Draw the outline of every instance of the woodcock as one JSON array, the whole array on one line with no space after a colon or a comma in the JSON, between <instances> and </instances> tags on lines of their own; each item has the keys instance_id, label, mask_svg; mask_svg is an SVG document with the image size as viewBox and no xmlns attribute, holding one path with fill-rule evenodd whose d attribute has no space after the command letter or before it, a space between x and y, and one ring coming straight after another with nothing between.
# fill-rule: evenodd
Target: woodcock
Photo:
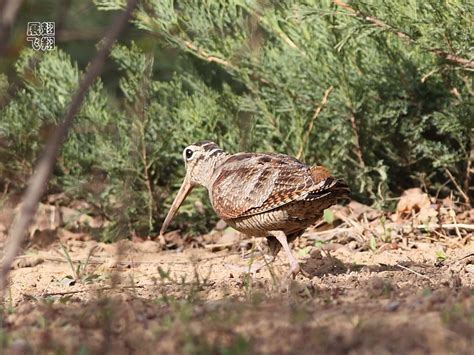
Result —
<instances>
[{"instance_id":1,"label":"woodcock","mask_svg":"<svg viewBox=\"0 0 474 355\"><path fill-rule=\"evenodd\" d=\"M303 233L305 229L322 217L324 209L336 203L337 199L347 196L350 191L346 183L333 177L326 168L319 166L308 166L296 159L287 155L271 153L247 153L227 154L212 141L203 141L188 146L182 151L186 167L186 175L179 191L161 228L160 235L165 231L180 206L193 187L200 185L207 188L213 209L227 224L246 235L258 237L267 237L273 260L282 246L289 261L292 275L295 275L301 271L300 266L292 254L288 244Z\"/></svg>"}]
</instances>

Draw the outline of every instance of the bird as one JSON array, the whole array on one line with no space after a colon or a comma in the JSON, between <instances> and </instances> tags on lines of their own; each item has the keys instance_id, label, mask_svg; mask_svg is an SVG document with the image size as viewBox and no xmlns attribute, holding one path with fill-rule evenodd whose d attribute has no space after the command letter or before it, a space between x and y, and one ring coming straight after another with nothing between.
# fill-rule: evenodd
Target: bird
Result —
<instances>
[{"instance_id":1,"label":"bird","mask_svg":"<svg viewBox=\"0 0 474 355\"><path fill-rule=\"evenodd\" d=\"M323 217L324 210L350 194L350 189L345 182L332 176L328 169L320 165L310 166L291 156L278 153L262 153L242 152L234 154L227 153L211 140L204 140L187 146L182 152L186 173L181 186L161 227L160 234L161 239L182 203L194 187L203 186L207 189L212 207L218 216L235 229L248 236L267 238L272 262L282 247L286 254L290 267L290 275L294 277L302 271L288 244L303 234L306 229Z\"/></svg>"}]
</instances>

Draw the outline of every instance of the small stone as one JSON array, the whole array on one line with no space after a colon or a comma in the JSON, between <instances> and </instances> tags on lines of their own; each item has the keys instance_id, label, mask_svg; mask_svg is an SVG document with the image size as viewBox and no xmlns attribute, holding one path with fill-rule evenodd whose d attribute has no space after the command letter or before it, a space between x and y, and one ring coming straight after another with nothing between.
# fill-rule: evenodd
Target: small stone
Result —
<instances>
[{"instance_id":1,"label":"small stone","mask_svg":"<svg viewBox=\"0 0 474 355\"><path fill-rule=\"evenodd\" d=\"M391 312L395 311L399 308L400 304L398 301L391 301L393 302L389 302L386 307L387 311Z\"/></svg>"},{"instance_id":2,"label":"small stone","mask_svg":"<svg viewBox=\"0 0 474 355\"><path fill-rule=\"evenodd\" d=\"M145 240L145 241L141 243L137 243L135 246L135 248L139 251L143 253L156 253L160 251L161 251L161 247L159 243L154 241L149 240Z\"/></svg>"},{"instance_id":3,"label":"small stone","mask_svg":"<svg viewBox=\"0 0 474 355\"><path fill-rule=\"evenodd\" d=\"M379 297L383 296L387 296L392 292L394 288L390 281L382 278L378 276L375 276L370 279L368 283L369 293L370 295Z\"/></svg>"},{"instance_id":4,"label":"small stone","mask_svg":"<svg viewBox=\"0 0 474 355\"><path fill-rule=\"evenodd\" d=\"M205 208L203 203L199 200L197 200L196 202L195 200L194 206L196 210L199 214L205 214Z\"/></svg>"},{"instance_id":5,"label":"small stone","mask_svg":"<svg viewBox=\"0 0 474 355\"><path fill-rule=\"evenodd\" d=\"M465 266L465 271L470 273L474 273L474 264L469 264Z\"/></svg>"},{"instance_id":6,"label":"small stone","mask_svg":"<svg viewBox=\"0 0 474 355\"><path fill-rule=\"evenodd\" d=\"M377 276L376 276L369 280L369 286L373 289L382 289L384 286L384 280L381 278Z\"/></svg>"},{"instance_id":7,"label":"small stone","mask_svg":"<svg viewBox=\"0 0 474 355\"><path fill-rule=\"evenodd\" d=\"M27 341L23 339L15 339L11 344L10 349L12 352L12 354L26 354L30 353L31 349Z\"/></svg>"},{"instance_id":8,"label":"small stone","mask_svg":"<svg viewBox=\"0 0 474 355\"><path fill-rule=\"evenodd\" d=\"M216 224L214 229L218 231L222 231L227 227L227 223L224 220L220 219Z\"/></svg>"},{"instance_id":9,"label":"small stone","mask_svg":"<svg viewBox=\"0 0 474 355\"><path fill-rule=\"evenodd\" d=\"M359 248L359 246L357 242L357 241L354 240L350 242L349 241L348 245L347 245L350 250L355 250Z\"/></svg>"},{"instance_id":10,"label":"small stone","mask_svg":"<svg viewBox=\"0 0 474 355\"><path fill-rule=\"evenodd\" d=\"M235 231L237 230L229 229L224 232L222 236L222 237L216 242L220 244L237 243L240 239L240 237L239 232Z\"/></svg>"},{"instance_id":11,"label":"small stone","mask_svg":"<svg viewBox=\"0 0 474 355\"><path fill-rule=\"evenodd\" d=\"M13 269L32 267L36 266L44 262L44 261L45 260L40 257L36 256L28 256L16 259L13 265Z\"/></svg>"},{"instance_id":12,"label":"small stone","mask_svg":"<svg viewBox=\"0 0 474 355\"><path fill-rule=\"evenodd\" d=\"M76 284L76 280L73 277L69 276L65 276L60 282L61 285L64 286L72 286Z\"/></svg>"},{"instance_id":13,"label":"small stone","mask_svg":"<svg viewBox=\"0 0 474 355\"><path fill-rule=\"evenodd\" d=\"M111 268L109 269L117 268L118 263L117 260L111 259L107 261L104 265L105 268Z\"/></svg>"}]
</instances>

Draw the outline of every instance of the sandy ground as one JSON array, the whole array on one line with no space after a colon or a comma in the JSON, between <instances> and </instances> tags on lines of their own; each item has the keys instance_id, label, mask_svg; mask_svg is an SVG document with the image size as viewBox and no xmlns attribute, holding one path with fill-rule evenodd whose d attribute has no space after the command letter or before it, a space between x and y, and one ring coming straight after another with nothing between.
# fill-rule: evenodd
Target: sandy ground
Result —
<instances>
[{"instance_id":1,"label":"sandy ground","mask_svg":"<svg viewBox=\"0 0 474 355\"><path fill-rule=\"evenodd\" d=\"M445 244L422 240L403 248L390 246L373 251L354 250L348 245L326 246L330 253L306 241L293 246L304 269L311 277L298 276L295 281L287 277L288 267L283 251L275 263L253 275L238 271L237 267L247 267L250 261L233 248L212 252L205 249L186 249L181 252L160 250L158 243L151 241L108 244L66 238L63 243L72 265L58 241L46 247L30 247L19 257L11 274L11 282L0 337L5 353L147 353L151 351L163 353L211 353L234 354L246 353L417 354L472 354L474 343L474 247L472 242L447 248Z\"/></svg>"}]
</instances>

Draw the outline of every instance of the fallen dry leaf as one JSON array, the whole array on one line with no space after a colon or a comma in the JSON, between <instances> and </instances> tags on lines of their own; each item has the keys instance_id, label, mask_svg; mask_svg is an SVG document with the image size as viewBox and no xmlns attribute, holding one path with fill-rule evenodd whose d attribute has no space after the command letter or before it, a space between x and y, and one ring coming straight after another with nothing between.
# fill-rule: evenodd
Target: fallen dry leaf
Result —
<instances>
[{"instance_id":1,"label":"fallen dry leaf","mask_svg":"<svg viewBox=\"0 0 474 355\"><path fill-rule=\"evenodd\" d=\"M88 234L84 233L80 232L81 233L75 233L62 228L61 227L58 231L58 235L60 239L60 240L65 241L73 240L84 241L90 240L93 238Z\"/></svg>"},{"instance_id":2,"label":"fallen dry leaf","mask_svg":"<svg viewBox=\"0 0 474 355\"><path fill-rule=\"evenodd\" d=\"M430 206L429 206L420 210L416 217L419 223L426 224L430 224L434 223L434 224L438 223L438 211L434 208Z\"/></svg>"},{"instance_id":3,"label":"fallen dry leaf","mask_svg":"<svg viewBox=\"0 0 474 355\"><path fill-rule=\"evenodd\" d=\"M221 244L236 243L240 240L240 233L237 231L231 228L227 228L223 233L223 235L221 237L217 242L217 244Z\"/></svg>"},{"instance_id":4,"label":"fallen dry leaf","mask_svg":"<svg viewBox=\"0 0 474 355\"><path fill-rule=\"evenodd\" d=\"M214 229L218 231L222 231L227 227L227 223L224 220L220 219L216 224L214 228Z\"/></svg>"},{"instance_id":5,"label":"fallen dry leaf","mask_svg":"<svg viewBox=\"0 0 474 355\"><path fill-rule=\"evenodd\" d=\"M350 217L354 219L358 220L363 216L361 215L365 215L368 220L373 220L379 217L383 214L383 212L379 210L377 210L371 207L353 200L347 205L347 206L351 212Z\"/></svg>"},{"instance_id":6,"label":"fallen dry leaf","mask_svg":"<svg viewBox=\"0 0 474 355\"><path fill-rule=\"evenodd\" d=\"M420 213L422 210L429 209L431 205L430 197L419 188L412 188L404 191L397 205L396 212L394 217L396 222L403 219L410 218L414 214Z\"/></svg>"},{"instance_id":7,"label":"fallen dry leaf","mask_svg":"<svg viewBox=\"0 0 474 355\"><path fill-rule=\"evenodd\" d=\"M44 262L44 259L40 257L36 256L22 256L24 257L17 258L14 262L12 268L15 269L30 267L33 267L40 264Z\"/></svg>"},{"instance_id":8,"label":"fallen dry leaf","mask_svg":"<svg viewBox=\"0 0 474 355\"><path fill-rule=\"evenodd\" d=\"M37 211L34 220L29 229L30 235L33 235L37 231L55 230L61 226L61 219L60 212L56 206L39 203ZM19 205L16 209L17 213L22 206Z\"/></svg>"},{"instance_id":9,"label":"fallen dry leaf","mask_svg":"<svg viewBox=\"0 0 474 355\"><path fill-rule=\"evenodd\" d=\"M134 248L138 251L144 253L156 253L162 250L160 243L159 243L155 241L148 240L146 240L141 243L135 243Z\"/></svg>"}]
</instances>

